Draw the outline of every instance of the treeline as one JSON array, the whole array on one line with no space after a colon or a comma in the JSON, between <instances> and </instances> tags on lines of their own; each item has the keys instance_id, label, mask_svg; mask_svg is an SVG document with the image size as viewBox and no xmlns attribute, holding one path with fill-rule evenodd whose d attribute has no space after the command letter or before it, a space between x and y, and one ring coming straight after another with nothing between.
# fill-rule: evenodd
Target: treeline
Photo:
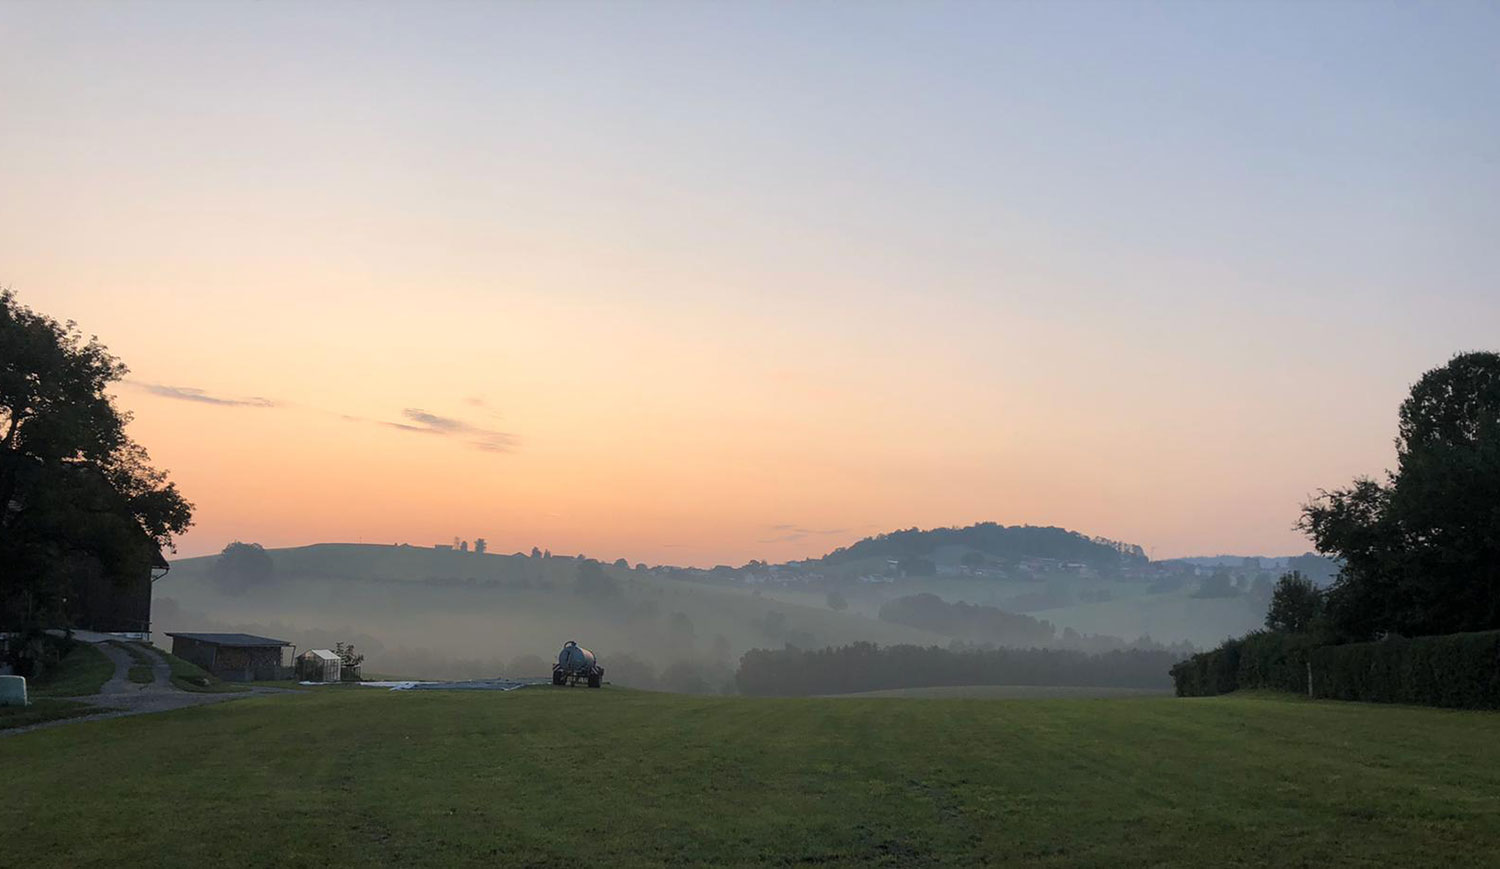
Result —
<instances>
[{"instance_id":1,"label":"treeline","mask_svg":"<svg viewBox=\"0 0 1500 869\"><path fill-rule=\"evenodd\" d=\"M1198 649L1188 642L1164 645L1146 636L1131 640L1109 635L1085 634L1066 627L1060 634L1051 622L993 607L962 602L950 603L930 592L893 599L884 604L879 611L880 620L941 633L959 640L1019 648L1052 648L1069 649L1094 654L1132 649L1169 652L1180 658L1194 653ZM811 645L787 639L787 643L805 648Z\"/></svg>"},{"instance_id":2,"label":"treeline","mask_svg":"<svg viewBox=\"0 0 1500 869\"><path fill-rule=\"evenodd\" d=\"M1146 562L1147 558L1141 547L1097 537L1093 538L1063 528L1028 526L1004 526L990 522L961 528L907 529L863 539L849 546L837 549L822 558L825 563L834 564L869 558L909 558L926 555L943 546L964 546L1000 559L1016 561L1028 558L1039 558L1082 563L1100 569L1118 568L1121 564Z\"/></svg>"},{"instance_id":3,"label":"treeline","mask_svg":"<svg viewBox=\"0 0 1500 869\"><path fill-rule=\"evenodd\" d=\"M790 647L779 650L754 649L743 656L734 683L742 694L765 696L799 696L938 686L999 685L1171 688L1168 672L1181 656L1165 651L1130 650L1093 655L1068 649L950 648L907 645L884 646L861 642L842 647L808 651Z\"/></svg>"},{"instance_id":4,"label":"treeline","mask_svg":"<svg viewBox=\"0 0 1500 869\"><path fill-rule=\"evenodd\" d=\"M1012 646L1044 646L1052 643L1056 633L1055 626L1050 622L984 605L973 605L961 602L951 604L934 594L924 593L895 599L882 605L878 613L880 620L938 632L953 637Z\"/></svg>"}]
</instances>

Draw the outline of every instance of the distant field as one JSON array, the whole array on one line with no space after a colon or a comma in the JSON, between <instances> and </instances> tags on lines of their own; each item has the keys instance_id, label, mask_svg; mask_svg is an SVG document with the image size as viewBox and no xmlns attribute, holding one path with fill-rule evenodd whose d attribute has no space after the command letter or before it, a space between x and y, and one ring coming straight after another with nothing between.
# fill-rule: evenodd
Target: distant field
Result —
<instances>
[{"instance_id":1,"label":"distant field","mask_svg":"<svg viewBox=\"0 0 1500 869\"><path fill-rule=\"evenodd\" d=\"M0 739L8 798L0 803L0 866L243 865L281 866L970 864L984 862L1054 866L1470 866L1494 864L1500 839L1500 715L1258 697L1028 701L704 698L635 692L542 687L510 693L329 690L246 700L158 715L77 724Z\"/></svg>"},{"instance_id":2,"label":"distant field","mask_svg":"<svg viewBox=\"0 0 1500 869\"><path fill-rule=\"evenodd\" d=\"M1173 691L1163 690L1103 687L1039 686L1013 685L973 685L969 686L940 686L916 688L892 689L825 696L843 698L899 698L944 699L974 698L979 699L1093 699L1143 697L1170 697Z\"/></svg>"}]
</instances>

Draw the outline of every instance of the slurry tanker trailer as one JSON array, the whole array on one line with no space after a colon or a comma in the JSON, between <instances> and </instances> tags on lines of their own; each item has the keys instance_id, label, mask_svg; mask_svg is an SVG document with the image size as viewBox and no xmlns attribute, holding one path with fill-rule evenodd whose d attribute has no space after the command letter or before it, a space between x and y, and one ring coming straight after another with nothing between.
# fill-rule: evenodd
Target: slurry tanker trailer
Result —
<instances>
[{"instance_id":1,"label":"slurry tanker trailer","mask_svg":"<svg viewBox=\"0 0 1500 869\"><path fill-rule=\"evenodd\" d=\"M600 688L604 671L598 664L595 654L587 649L580 647L575 641L569 640L563 647L559 654L557 663L553 666L552 681L553 685L575 685L580 681L586 681L590 688Z\"/></svg>"}]
</instances>

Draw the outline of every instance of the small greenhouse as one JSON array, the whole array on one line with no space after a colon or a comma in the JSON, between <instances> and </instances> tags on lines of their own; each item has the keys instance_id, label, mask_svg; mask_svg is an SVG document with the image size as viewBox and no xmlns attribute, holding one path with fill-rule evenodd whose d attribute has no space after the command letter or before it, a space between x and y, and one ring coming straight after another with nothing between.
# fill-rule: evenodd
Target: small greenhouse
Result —
<instances>
[{"instance_id":1,"label":"small greenhouse","mask_svg":"<svg viewBox=\"0 0 1500 869\"><path fill-rule=\"evenodd\" d=\"M300 681L317 682L341 682L342 660L335 652L325 649L314 649L299 655L297 659L297 674Z\"/></svg>"}]
</instances>

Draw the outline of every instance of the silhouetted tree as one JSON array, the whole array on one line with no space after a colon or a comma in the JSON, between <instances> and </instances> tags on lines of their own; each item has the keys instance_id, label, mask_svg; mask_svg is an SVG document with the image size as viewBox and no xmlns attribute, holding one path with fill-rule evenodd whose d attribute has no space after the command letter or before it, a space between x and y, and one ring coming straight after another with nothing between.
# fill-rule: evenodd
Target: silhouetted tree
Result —
<instances>
[{"instance_id":1,"label":"silhouetted tree","mask_svg":"<svg viewBox=\"0 0 1500 869\"><path fill-rule=\"evenodd\" d=\"M485 538L476 538L474 542L474 552L481 555L486 553L487 549L487 542Z\"/></svg>"},{"instance_id":2,"label":"silhouetted tree","mask_svg":"<svg viewBox=\"0 0 1500 869\"><path fill-rule=\"evenodd\" d=\"M1278 581L1273 591L1265 622L1266 627L1271 630L1294 633L1305 633L1311 629L1315 621L1321 614L1323 606L1323 594L1311 581L1294 570L1282 576Z\"/></svg>"},{"instance_id":3,"label":"silhouetted tree","mask_svg":"<svg viewBox=\"0 0 1500 869\"><path fill-rule=\"evenodd\" d=\"M1328 614L1335 629L1346 639L1366 639L1386 632L1421 635L1500 628L1500 490L1500 354L1477 352L1460 354L1444 366L1424 373L1398 411L1397 469L1382 483L1369 478L1359 478L1348 488L1322 493L1304 508L1300 526L1312 538L1318 551L1342 559L1343 567L1327 597Z\"/></svg>"},{"instance_id":4,"label":"silhouetted tree","mask_svg":"<svg viewBox=\"0 0 1500 869\"><path fill-rule=\"evenodd\" d=\"M274 572L273 560L260 544L235 541L226 546L213 565L213 575L222 590L229 594L236 595L267 583L272 579Z\"/></svg>"},{"instance_id":5,"label":"silhouetted tree","mask_svg":"<svg viewBox=\"0 0 1500 869\"><path fill-rule=\"evenodd\" d=\"M85 341L74 323L61 324L18 303L11 290L0 290L0 628L22 634L13 644L28 654L43 629L67 626L65 599L81 559L112 575L126 578L150 569L160 548L171 548L172 538L191 526L191 506L162 472L151 466L146 451L125 434L129 415L117 409L107 391L129 370L94 337Z\"/></svg>"}]
</instances>

